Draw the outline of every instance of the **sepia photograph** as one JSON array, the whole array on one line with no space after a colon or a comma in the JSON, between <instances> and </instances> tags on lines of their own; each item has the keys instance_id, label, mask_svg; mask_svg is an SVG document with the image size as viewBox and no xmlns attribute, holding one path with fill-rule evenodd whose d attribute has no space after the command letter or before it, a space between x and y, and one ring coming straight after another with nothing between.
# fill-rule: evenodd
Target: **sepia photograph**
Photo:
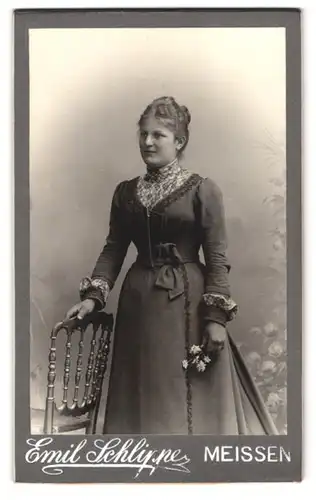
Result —
<instances>
[{"instance_id":1,"label":"sepia photograph","mask_svg":"<svg viewBox=\"0 0 316 500\"><path fill-rule=\"evenodd\" d=\"M29 29L29 74L30 296L30 434L216 435L287 435L287 334L286 135L286 35L283 27L185 27L181 28Z\"/></svg>"}]
</instances>

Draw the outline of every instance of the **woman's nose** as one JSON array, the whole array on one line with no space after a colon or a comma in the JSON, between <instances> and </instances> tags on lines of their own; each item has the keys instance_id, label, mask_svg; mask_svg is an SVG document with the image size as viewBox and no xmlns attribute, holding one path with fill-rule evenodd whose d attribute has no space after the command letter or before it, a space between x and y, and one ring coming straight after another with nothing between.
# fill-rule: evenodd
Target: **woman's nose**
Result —
<instances>
[{"instance_id":1,"label":"woman's nose","mask_svg":"<svg viewBox=\"0 0 316 500\"><path fill-rule=\"evenodd\" d=\"M149 134L148 134L145 139L145 145L148 146L152 145L153 143L153 139L151 135Z\"/></svg>"}]
</instances>

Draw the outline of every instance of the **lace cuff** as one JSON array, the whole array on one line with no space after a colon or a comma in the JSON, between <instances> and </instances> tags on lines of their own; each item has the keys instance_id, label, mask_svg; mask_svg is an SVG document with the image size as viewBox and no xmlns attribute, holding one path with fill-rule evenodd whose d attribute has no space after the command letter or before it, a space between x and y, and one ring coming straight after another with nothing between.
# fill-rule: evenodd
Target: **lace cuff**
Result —
<instances>
[{"instance_id":1,"label":"lace cuff","mask_svg":"<svg viewBox=\"0 0 316 500\"><path fill-rule=\"evenodd\" d=\"M219 309L225 313L227 321L230 321L234 319L237 313L238 309L237 305L232 298L219 294L213 293L204 293L203 296L203 301L206 306L214 307Z\"/></svg>"},{"instance_id":2,"label":"lace cuff","mask_svg":"<svg viewBox=\"0 0 316 500\"><path fill-rule=\"evenodd\" d=\"M110 291L110 287L106 280L102 278L94 278L84 277L80 282L79 289L80 299L83 300L90 298L96 300L100 305L100 309L104 309Z\"/></svg>"}]
</instances>

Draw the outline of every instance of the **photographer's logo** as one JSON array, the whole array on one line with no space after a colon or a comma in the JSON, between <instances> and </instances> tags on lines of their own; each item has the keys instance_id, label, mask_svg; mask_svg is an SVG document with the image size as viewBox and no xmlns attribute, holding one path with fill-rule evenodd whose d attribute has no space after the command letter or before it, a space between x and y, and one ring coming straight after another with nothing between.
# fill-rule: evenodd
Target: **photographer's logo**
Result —
<instances>
[{"instance_id":1,"label":"photographer's logo","mask_svg":"<svg viewBox=\"0 0 316 500\"><path fill-rule=\"evenodd\" d=\"M114 438L107 441L100 439L96 439L93 443L93 449L84 451L87 446L87 439L82 440L76 444L71 444L67 450L59 450L52 448L54 440L51 436L39 439L30 438L26 441L30 448L25 455L26 463L33 464L38 463L42 465L42 470L45 474L52 475L59 475L63 474L65 469L72 468L126 468L135 469L136 473L134 477L138 477L141 472L147 469L150 476L158 469L164 469L169 471L191 473L187 466L190 460L180 449L162 449L160 450L151 448L146 438L136 439L131 438L124 441L119 438Z\"/></svg>"}]
</instances>

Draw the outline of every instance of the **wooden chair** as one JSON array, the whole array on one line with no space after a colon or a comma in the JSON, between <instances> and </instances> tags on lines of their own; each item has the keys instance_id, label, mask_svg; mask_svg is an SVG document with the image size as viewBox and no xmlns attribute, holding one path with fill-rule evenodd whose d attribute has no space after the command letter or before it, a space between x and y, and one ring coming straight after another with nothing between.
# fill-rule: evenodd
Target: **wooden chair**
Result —
<instances>
[{"instance_id":1,"label":"wooden chair","mask_svg":"<svg viewBox=\"0 0 316 500\"><path fill-rule=\"evenodd\" d=\"M37 419L43 422L43 434L66 433L84 429L86 434L95 434L104 378L107 367L113 323L113 315L102 312L97 312L86 316L83 320L73 319L57 323L51 333L50 339L49 360L46 405L45 410L31 410L31 419ZM66 337L63 377L62 398L60 406L56 406L55 393L57 346L56 348L57 337L62 331ZM82 399L79 403L79 390L84 368L85 337L90 324L92 328L92 333L89 352L86 364ZM75 343L75 335L79 338L77 351L75 360L76 364L74 379L74 390L71 404L69 405L68 397L70 378L70 367L75 358L72 348Z\"/></svg>"}]
</instances>

